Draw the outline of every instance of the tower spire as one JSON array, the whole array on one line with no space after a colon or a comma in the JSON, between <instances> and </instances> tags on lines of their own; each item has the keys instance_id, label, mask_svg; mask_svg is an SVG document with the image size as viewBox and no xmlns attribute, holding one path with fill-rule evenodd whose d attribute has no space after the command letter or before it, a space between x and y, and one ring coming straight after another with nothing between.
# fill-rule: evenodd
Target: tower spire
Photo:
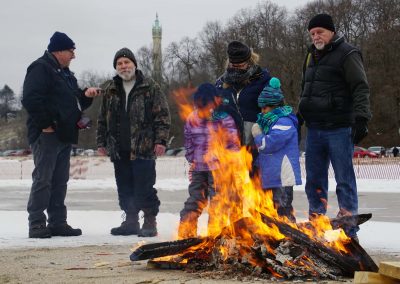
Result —
<instances>
[{"instance_id":1,"label":"tower spire","mask_svg":"<svg viewBox=\"0 0 400 284\"><path fill-rule=\"evenodd\" d=\"M156 18L152 28L153 46L153 77L157 83L161 85L162 81L162 74L161 70L162 60L161 46L162 34L162 28L159 21L158 17L158 13L156 11Z\"/></svg>"}]
</instances>

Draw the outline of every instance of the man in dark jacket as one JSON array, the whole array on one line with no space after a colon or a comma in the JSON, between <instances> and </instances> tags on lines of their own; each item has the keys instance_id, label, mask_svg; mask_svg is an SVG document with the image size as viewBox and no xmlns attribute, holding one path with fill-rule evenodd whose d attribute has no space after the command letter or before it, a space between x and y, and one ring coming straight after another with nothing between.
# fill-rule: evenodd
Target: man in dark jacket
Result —
<instances>
[{"instance_id":1,"label":"man in dark jacket","mask_svg":"<svg viewBox=\"0 0 400 284\"><path fill-rule=\"evenodd\" d=\"M71 61L74 57L75 44L65 33L55 32L51 38L48 47L43 56L32 63L28 68L24 83L22 103L28 113L27 125L28 129L28 139L32 149L35 167L32 174L33 182L27 207L29 215L29 238L48 238L52 236L77 236L82 234L81 230L71 228L67 223L67 210L64 203L69 175L71 145L77 143L79 125L83 126L80 121L83 110L90 106L93 97L97 95L97 88L89 88L84 91L78 88L77 81L69 67ZM48 220L48 226L46 226L46 216L43 210L47 210Z\"/></svg>"},{"instance_id":2,"label":"man in dark jacket","mask_svg":"<svg viewBox=\"0 0 400 284\"><path fill-rule=\"evenodd\" d=\"M305 60L303 71L302 93L299 104L299 116L305 121L307 129L306 156L306 184L305 188L309 203L309 212L310 218L326 213L328 202L328 169L331 162L334 171L337 185L336 190L339 207L338 216L358 214L358 202L356 182L352 160L354 148L354 144L358 144L368 133L367 124L371 118L369 98L369 88L360 51L351 45L345 42L343 37L337 36L331 16L326 14L318 14L309 21L308 30L313 43ZM345 228L345 232L350 237L357 239L356 233L359 229L355 223Z\"/></svg>"},{"instance_id":3,"label":"man in dark jacket","mask_svg":"<svg viewBox=\"0 0 400 284\"><path fill-rule=\"evenodd\" d=\"M145 237L157 236L156 218L160 204L154 184L156 179L155 162L156 157L164 154L170 128L170 116L167 101L158 84L151 80L144 77L141 71L137 69L137 63L133 53L126 47L116 52L113 63L117 73L115 77L104 85L105 92L98 119L97 142L99 153L108 154L114 166L120 208L125 212L126 218L119 227L110 229L112 235L137 235ZM141 230L138 221L138 214L141 210L144 214L144 222Z\"/></svg>"}]
</instances>

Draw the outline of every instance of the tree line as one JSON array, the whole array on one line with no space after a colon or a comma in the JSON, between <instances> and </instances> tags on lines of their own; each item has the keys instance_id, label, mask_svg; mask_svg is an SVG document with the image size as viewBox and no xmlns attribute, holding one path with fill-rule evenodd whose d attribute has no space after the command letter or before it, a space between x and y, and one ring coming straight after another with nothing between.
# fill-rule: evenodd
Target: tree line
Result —
<instances>
[{"instance_id":1,"label":"tree line","mask_svg":"<svg viewBox=\"0 0 400 284\"><path fill-rule=\"evenodd\" d=\"M267 67L272 75L280 78L287 103L297 108L301 90L302 66L310 42L307 30L308 21L317 13L328 13L333 17L337 33L345 36L348 42L360 48L363 54L363 58L371 93L370 101L373 117L369 125L369 136L361 143L366 146L379 145L389 147L400 144L400 53L398 49L400 45L400 0L317 0L312 1L290 13L286 8L265 0L256 6L240 10L224 24L219 21L207 22L196 37L183 37L179 42L172 42L163 50L162 71L163 81L162 86L164 91L170 94L179 87L196 86L204 82L214 82L225 71L227 58L226 51L227 44L232 40L239 40L244 42L260 55L260 66ZM169 96L173 125L171 135L176 137L172 146L182 146L182 123L179 117L175 101ZM141 70L148 76L152 76L152 57L151 46L143 46L135 54ZM100 86L105 77L88 72L80 76L81 85L88 86L93 82ZM90 130L81 136L81 142L84 147L94 147L95 130ZM95 120L99 103L95 102L88 112Z\"/></svg>"}]
</instances>

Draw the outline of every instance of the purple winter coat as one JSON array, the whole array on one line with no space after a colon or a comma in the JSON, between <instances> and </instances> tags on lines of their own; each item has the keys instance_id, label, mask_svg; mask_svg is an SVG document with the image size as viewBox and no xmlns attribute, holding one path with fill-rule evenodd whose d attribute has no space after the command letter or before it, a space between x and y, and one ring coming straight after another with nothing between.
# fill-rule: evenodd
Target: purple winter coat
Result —
<instances>
[{"instance_id":1,"label":"purple winter coat","mask_svg":"<svg viewBox=\"0 0 400 284\"><path fill-rule=\"evenodd\" d=\"M207 153L211 136L210 133L210 129L216 130L220 127L226 129L232 139L229 139L226 148L232 150L239 150L239 134L235 123L232 117L224 112L220 114L218 119L211 120L201 119L197 116L197 111L193 111L188 117L184 127L184 132L185 142L184 144L186 152L186 158L189 163L194 163L193 171L205 171L214 170L215 166L208 165L204 160L204 156Z\"/></svg>"}]
</instances>

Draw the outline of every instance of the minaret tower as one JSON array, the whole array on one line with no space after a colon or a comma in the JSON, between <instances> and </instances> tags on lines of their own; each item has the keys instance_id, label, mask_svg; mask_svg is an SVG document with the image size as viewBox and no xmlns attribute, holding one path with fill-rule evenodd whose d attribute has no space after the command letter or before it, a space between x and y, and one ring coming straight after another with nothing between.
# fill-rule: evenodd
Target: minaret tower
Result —
<instances>
[{"instance_id":1,"label":"minaret tower","mask_svg":"<svg viewBox=\"0 0 400 284\"><path fill-rule=\"evenodd\" d=\"M153 44L153 77L155 81L161 85L162 81L162 74L161 70L162 62L162 52L161 47L162 33L162 29L159 23L158 17L158 13L156 13L156 19L153 26L152 30Z\"/></svg>"}]
</instances>

